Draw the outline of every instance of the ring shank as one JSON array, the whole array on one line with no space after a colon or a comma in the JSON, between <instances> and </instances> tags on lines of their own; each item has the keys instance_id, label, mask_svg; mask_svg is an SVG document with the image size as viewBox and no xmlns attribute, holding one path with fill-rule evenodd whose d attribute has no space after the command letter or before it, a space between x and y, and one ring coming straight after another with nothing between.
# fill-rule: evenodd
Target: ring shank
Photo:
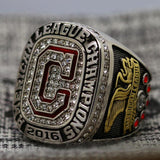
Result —
<instances>
[{"instance_id":1,"label":"ring shank","mask_svg":"<svg viewBox=\"0 0 160 160\"><path fill-rule=\"evenodd\" d=\"M151 79L151 75L139 58L133 56L134 54L129 52L123 46L112 45L112 50L110 50L111 54L113 53L114 61L114 68L110 93L108 103L106 106L106 109L103 120L100 127L95 135L92 139L107 139L127 136L137 131L140 126L142 119L142 113L143 115L146 107L147 107L145 102L147 101L149 92L147 92L147 88ZM144 83L144 75L147 75L147 83ZM143 93L140 96L139 93Z\"/></svg>"}]
</instances>

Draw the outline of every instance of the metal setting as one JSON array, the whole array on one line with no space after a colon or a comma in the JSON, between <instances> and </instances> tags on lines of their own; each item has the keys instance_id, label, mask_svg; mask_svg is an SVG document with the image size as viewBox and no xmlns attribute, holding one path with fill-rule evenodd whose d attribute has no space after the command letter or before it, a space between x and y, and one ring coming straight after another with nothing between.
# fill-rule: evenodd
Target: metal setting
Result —
<instances>
[{"instance_id":1,"label":"metal setting","mask_svg":"<svg viewBox=\"0 0 160 160\"><path fill-rule=\"evenodd\" d=\"M37 29L30 38L24 50L18 74L17 83L15 91L14 108L14 116L20 131L24 133L28 138L46 143L57 144L76 142L84 142L91 139L96 140L120 137L130 135L140 126L135 124L140 117L145 107L148 96L147 87L151 79L151 75L141 60L131 51L119 43L108 36L98 32L93 29L80 24L65 22L52 22Z\"/></svg>"}]
</instances>

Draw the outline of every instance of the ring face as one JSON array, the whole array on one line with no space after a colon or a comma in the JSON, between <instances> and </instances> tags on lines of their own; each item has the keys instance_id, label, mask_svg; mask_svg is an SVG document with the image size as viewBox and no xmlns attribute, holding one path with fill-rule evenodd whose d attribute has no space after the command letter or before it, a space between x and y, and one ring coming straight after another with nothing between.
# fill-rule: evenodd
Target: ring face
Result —
<instances>
[{"instance_id":1,"label":"ring face","mask_svg":"<svg viewBox=\"0 0 160 160\"><path fill-rule=\"evenodd\" d=\"M151 76L141 60L137 57L129 50L122 45L104 35L99 33L92 29L83 25L66 22L53 22L37 29L28 41L23 53L18 74L14 103L14 116L18 126L19 130L31 139L47 143L56 144L75 142L82 142L93 139L102 139L120 137L133 133L139 126L140 121L145 117L144 111L149 102L148 94L150 91L150 84Z\"/></svg>"},{"instance_id":2,"label":"ring face","mask_svg":"<svg viewBox=\"0 0 160 160\"><path fill-rule=\"evenodd\" d=\"M89 120L90 115L92 116L94 108L94 103L97 92L97 86L98 88L101 69L101 48L98 41L94 35L85 28L74 24L55 22L41 27L33 34L27 44L23 54L18 77L15 100L15 117L19 128L24 134L33 139L45 142L54 143L63 143L76 141L81 138L82 131L89 127L87 123Z\"/></svg>"}]
</instances>

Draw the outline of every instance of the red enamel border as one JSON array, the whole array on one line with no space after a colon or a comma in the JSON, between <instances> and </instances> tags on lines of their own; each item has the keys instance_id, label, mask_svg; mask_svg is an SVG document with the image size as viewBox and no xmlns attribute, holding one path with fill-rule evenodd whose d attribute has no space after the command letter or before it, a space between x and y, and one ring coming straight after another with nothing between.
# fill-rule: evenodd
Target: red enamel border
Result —
<instances>
[{"instance_id":1,"label":"red enamel border","mask_svg":"<svg viewBox=\"0 0 160 160\"><path fill-rule=\"evenodd\" d=\"M61 89L58 90L55 97L52 98L54 99L48 99L43 96L44 91L45 87L45 85L47 81L49 74L49 67L52 65L59 65L60 67L60 63L58 62L50 61L46 64L45 68L44 73L40 90L39 94L41 101L49 103L52 103L57 97L57 93L62 93L66 95L65 98L65 102L63 106L62 106L54 112L52 113L47 113L35 110L34 105L33 107L32 101L30 97L31 97L31 91L29 97L29 101L31 105L33 111L35 115L39 115L41 116L53 118L57 116L59 114L64 110L67 108L69 100L70 95L70 91L69 90ZM59 51L63 52L64 54L69 53L74 55L73 58L73 62L71 67L71 71L69 77L60 75L63 79L72 80L74 76L75 68L77 62L78 52L75 50L68 49L54 46L48 46L38 57L36 64L36 68L37 68L38 60L41 55L48 50ZM33 85L32 83L31 90L32 92ZM34 82L35 76L34 74L34 78L32 82Z\"/></svg>"}]
</instances>

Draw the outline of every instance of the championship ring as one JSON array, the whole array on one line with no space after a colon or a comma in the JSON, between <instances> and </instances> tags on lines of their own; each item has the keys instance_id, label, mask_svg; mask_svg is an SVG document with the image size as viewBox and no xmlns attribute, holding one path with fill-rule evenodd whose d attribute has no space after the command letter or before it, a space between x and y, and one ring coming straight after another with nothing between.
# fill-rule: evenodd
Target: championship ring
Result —
<instances>
[{"instance_id":1,"label":"championship ring","mask_svg":"<svg viewBox=\"0 0 160 160\"><path fill-rule=\"evenodd\" d=\"M43 26L37 29L32 35L27 43L23 53L18 74L14 102L14 117L19 130L25 135L31 139L42 142L54 144L59 144L75 142L85 142L91 140L101 140L122 137L132 134L139 128L141 123L145 116L145 110L149 103L149 98L151 75L142 61L130 50L112 38L87 26L79 24L66 22L60 22L56 21Z\"/></svg>"}]
</instances>

